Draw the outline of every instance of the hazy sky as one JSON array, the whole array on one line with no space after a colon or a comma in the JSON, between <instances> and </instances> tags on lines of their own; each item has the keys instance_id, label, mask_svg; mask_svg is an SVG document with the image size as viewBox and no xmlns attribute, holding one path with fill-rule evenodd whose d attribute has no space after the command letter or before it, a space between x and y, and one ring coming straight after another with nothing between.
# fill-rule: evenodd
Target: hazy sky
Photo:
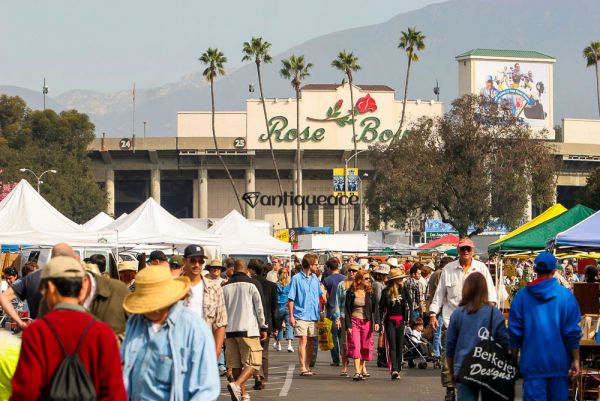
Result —
<instances>
[{"instance_id":1,"label":"hazy sky","mask_svg":"<svg viewBox=\"0 0 600 401\"><path fill-rule=\"evenodd\" d=\"M77 0L21 1L0 0L0 85L14 85L36 90L40 88L45 76L52 97L71 89L86 89L109 91L130 88L134 80L138 88L155 86L179 80L182 76L200 70L198 56L208 47L219 47L229 58L228 69L240 65L242 43L253 36L262 36L273 44L273 54L320 35L344 29L383 22L400 13L443 0L304 0L300 2L285 0L119 0L85 1Z\"/></svg>"}]
</instances>

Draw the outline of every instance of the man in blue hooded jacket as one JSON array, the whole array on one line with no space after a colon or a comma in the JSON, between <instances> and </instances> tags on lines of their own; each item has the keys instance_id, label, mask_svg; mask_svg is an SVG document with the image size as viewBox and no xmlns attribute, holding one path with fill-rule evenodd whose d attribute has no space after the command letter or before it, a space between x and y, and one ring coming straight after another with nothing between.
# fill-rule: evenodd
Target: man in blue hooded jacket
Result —
<instances>
[{"instance_id":1,"label":"man in blue hooded jacket","mask_svg":"<svg viewBox=\"0 0 600 401\"><path fill-rule=\"evenodd\" d=\"M551 252L543 252L534 260L534 268L538 277L517 293L511 305L509 323L510 347L516 350L521 350L520 369L523 380L523 401L562 400L568 399L569 383L569 375L579 375L580 368L579 343L581 336L579 307L575 298L569 290L561 286L553 276L557 261Z\"/></svg>"}]
</instances>

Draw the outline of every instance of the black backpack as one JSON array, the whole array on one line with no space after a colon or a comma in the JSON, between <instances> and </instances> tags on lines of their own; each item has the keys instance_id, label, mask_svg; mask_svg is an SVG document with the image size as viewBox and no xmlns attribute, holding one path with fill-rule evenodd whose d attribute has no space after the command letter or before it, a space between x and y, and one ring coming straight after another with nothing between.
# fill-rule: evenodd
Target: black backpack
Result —
<instances>
[{"instance_id":1,"label":"black backpack","mask_svg":"<svg viewBox=\"0 0 600 401\"><path fill-rule=\"evenodd\" d=\"M90 376L78 355L80 349L85 337L94 323L94 319L91 320L85 328L79 340L75 350L72 354L68 354L56 330L45 317L41 319L46 323L53 333L63 352L64 358L52 378L48 401L96 401L97 398L94 384Z\"/></svg>"}]
</instances>

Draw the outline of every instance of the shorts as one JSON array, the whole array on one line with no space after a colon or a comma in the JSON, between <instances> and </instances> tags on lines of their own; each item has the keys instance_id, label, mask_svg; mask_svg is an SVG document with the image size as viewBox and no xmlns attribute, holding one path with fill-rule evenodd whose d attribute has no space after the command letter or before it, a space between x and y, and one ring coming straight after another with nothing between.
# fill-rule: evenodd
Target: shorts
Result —
<instances>
[{"instance_id":1,"label":"shorts","mask_svg":"<svg viewBox=\"0 0 600 401\"><path fill-rule=\"evenodd\" d=\"M225 339L225 355L227 368L240 369L250 367L254 369L259 370L262 364L262 347L260 343L259 337L234 337Z\"/></svg>"},{"instance_id":2,"label":"shorts","mask_svg":"<svg viewBox=\"0 0 600 401\"><path fill-rule=\"evenodd\" d=\"M317 337L317 322L315 321L296 320L294 330L294 335L297 337Z\"/></svg>"}]
</instances>

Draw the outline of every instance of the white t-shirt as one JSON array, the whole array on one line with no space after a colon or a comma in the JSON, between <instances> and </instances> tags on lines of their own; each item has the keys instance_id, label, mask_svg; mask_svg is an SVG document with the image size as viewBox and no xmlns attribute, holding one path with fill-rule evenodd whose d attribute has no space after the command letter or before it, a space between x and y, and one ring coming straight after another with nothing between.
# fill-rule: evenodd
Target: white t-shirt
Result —
<instances>
[{"instance_id":1,"label":"white t-shirt","mask_svg":"<svg viewBox=\"0 0 600 401\"><path fill-rule=\"evenodd\" d=\"M203 303L204 287L204 283L202 279L199 283L191 287L190 294L185 302L185 306L186 306L197 313L203 318Z\"/></svg>"}]
</instances>

